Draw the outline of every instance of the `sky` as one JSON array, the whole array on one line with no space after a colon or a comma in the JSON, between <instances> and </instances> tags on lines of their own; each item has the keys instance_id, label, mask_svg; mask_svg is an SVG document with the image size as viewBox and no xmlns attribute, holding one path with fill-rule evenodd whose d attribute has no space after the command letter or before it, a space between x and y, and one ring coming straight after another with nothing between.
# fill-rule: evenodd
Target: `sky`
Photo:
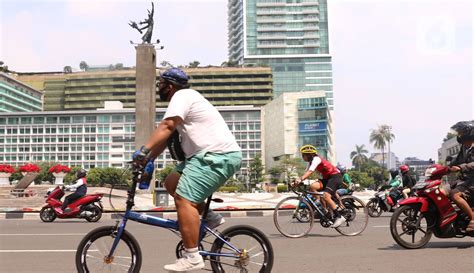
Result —
<instances>
[{"instance_id":1,"label":"sky","mask_svg":"<svg viewBox=\"0 0 474 273\"><path fill-rule=\"evenodd\" d=\"M474 119L473 68L474 4L469 0L383 0L329 0L328 7L330 50L333 60L333 73L335 108L333 115L337 161L349 166L351 161L349 155L356 145L364 144L369 152L377 152L369 141L370 131L383 124L390 125L395 138L390 148L400 160L413 156L426 160L430 158L437 159L437 152L451 125L460 120ZM146 9L151 7L151 1L99 0L63 1L57 0L0 0L0 58L13 70L22 72L41 71L62 71L63 67L69 65L78 70L80 61L85 61L90 65L105 65L122 63L126 66L135 66L135 51L130 41L141 42L141 34L127 25L129 21L141 21L147 17ZM218 65L227 60L227 0L155 0L155 24L153 40L160 39L164 49L157 52L158 64L165 60L174 65L184 65L196 60L203 65Z\"/></svg>"}]
</instances>

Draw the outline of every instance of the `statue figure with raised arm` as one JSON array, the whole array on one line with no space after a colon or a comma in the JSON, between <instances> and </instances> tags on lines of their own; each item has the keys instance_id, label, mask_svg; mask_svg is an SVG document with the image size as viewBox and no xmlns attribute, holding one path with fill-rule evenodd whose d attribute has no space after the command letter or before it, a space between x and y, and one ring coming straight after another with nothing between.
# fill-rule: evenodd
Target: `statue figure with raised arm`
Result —
<instances>
[{"instance_id":1,"label":"statue figure with raised arm","mask_svg":"<svg viewBox=\"0 0 474 273\"><path fill-rule=\"evenodd\" d=\"M151 43L152 34L154 21L153 19L154 13L154 4L152 1L152 6L151 13L149 9L148 11L148 18L144 20L138 24L134 21L130 21L129 25L133 28L136 29L142 34L144 29L146 29L146 31L142 38L142 43ZM141 25L145 25L142 27L138 26Z\"/></svg>"}]
</instances>

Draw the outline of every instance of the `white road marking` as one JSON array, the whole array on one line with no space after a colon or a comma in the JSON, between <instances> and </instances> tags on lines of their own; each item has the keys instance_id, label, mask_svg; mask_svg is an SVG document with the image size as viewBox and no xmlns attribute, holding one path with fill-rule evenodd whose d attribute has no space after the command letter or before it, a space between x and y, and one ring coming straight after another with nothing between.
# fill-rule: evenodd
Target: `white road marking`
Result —
<instances>
[{"instance_id":1,"label":"white road marking","mask_svg":"<svg viewBox=\"0 0 474 273\"><path fill-rule=\"evenodd\" d=\"M87 235L84 233L66 233L62 234L0 234L0 236L80 236Z\"/></svg>"},{"instance_id":2,"label":"white road marking","mask_svg":"<svg viewBox=\"0 0 474 273\"><path fill-rule=\"evenodd\" d=\"M388 225L383 225L379 226L372 226L375 228L387 228L391 226Z\"/></svg>"},{"instance_id":3,"label":"white road marking","mask_svg":"<svg viewBox=\"0 0 474 273\"><path fill-rule=\"evenodd\" d=\"M0 253L29 253L46 252L76 252L77 250L73 249L75 250L0 250ZM91 251L99 251L97 250L88 250Z\"/></svg>"}]
</instances>

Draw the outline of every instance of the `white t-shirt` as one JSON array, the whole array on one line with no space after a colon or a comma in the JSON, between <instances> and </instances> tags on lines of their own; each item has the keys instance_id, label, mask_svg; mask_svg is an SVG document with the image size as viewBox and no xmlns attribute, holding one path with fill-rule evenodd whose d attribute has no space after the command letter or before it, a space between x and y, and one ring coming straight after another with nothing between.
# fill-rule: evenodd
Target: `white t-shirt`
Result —
<instances>
[{"instance_id":1,"label":"white t-shirt","mask_svg":"<svg viewBox=\"0 0 474 273\"><path fill-rule=\"evenodd\" d=\"M174 94L170 102L163 119L179 116L183 120L183 124L178 125L177 129L181 136L181 144L187 159L188 158L200 152L210 152L223 153L228 152L239 151L241 150L223 118L214 106L198 92L192 89L182 89Z\"/></svg>"}]
</instances>

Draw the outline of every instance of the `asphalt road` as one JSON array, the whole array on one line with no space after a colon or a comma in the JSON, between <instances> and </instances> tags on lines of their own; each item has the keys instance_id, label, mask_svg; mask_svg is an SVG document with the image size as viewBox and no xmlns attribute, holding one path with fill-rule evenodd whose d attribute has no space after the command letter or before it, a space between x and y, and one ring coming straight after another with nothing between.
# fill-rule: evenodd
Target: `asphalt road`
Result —
<instances>
[{"instance_id":1,"label":"asphalt road","mask_svg":"<svg viewBox=\"0 0 474 273\"><path fill-rule=\"evenodd\" d=\"M265 232L271 240L275 254L274 272L381 272L385 273L398 272L439 272L474 273L474 238L465 238L439 239L433 237L425 248L416 250L407 250L400 247L393 241L388 228L390 214L385 214L378 218L370 218L368 226L362 235L351 237L342 236L334 230L322 228L317 222L308 236L300 239L291 239L281 236L275 228L271 217L228 218L223 227L239 224L246 224L254 226ZM18 272L76 272L74 260L76 248L83 236L95 227L114 224L113 220L104 220L97 223L88 223L83 220L57 220L52 223L44 223L39 220L0 220L0 273ZM174 250L179 238L170 231L132 222L126 228L136 236L144 255L141 272L164 272L163 265L175 261ZM211 267L207 264L206 268L203 272L209 272Z\"/></svg>"}]
</instances>

